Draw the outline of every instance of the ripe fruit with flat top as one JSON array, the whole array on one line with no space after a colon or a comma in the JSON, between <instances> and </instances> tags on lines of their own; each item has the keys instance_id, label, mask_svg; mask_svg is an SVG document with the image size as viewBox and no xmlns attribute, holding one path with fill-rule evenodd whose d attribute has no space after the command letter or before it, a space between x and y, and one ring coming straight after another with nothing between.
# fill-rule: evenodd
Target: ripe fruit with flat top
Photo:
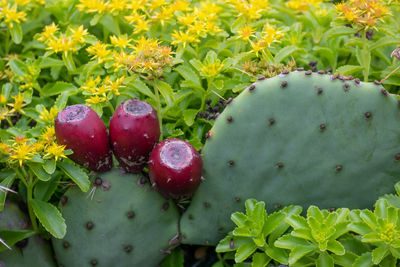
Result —
<instances>
[{"instance_id":1,"label":"ripe fruit with flat top","mask_svg":"<svg viewBox=\"0 0 400 267\"><path fill-rule=\"evenodd\" d=\"M114 113L111 119L109 128L112 147L114 154L120 165L126 172L133 173L139 173L144 167L148 161L149 155L154 146L158 142L160 135L160 130L159 123L156 112L152 106L146 102L135 99L130 99L120 104Z\"/></svg>"},{"instance_id":2,"label":"ripe fruit with flat top","mask_svg":"<svg viewBox=\"0 0 400 267\"><path fill-rule=\"evenodd\" d=\"M202 160L198 152L186 141L178 139L167 139L156 145L151 153L148 166L150 179L153 184L161 194L167 197L176 198L183 196L190 196L195 192L201 182L202 174Z\"/></svg>"},{"instance_id":3,"label":"ripe fruit with flat top","mask_svg":"<svg viewBox=\"0 0 400 267\"><path fill-rule=\"evenodd\" d=\"M112 154L109 143L109 139L106 127L104 123L94 110L87 106L79 104L67 107L59 113L55 121L55 132L58 143L66 146L66 149L71 149L74 153L68 156L70 159L90 170L98 172L104 172L109 170L113 167Z\"/></svg>"}]
</instances>

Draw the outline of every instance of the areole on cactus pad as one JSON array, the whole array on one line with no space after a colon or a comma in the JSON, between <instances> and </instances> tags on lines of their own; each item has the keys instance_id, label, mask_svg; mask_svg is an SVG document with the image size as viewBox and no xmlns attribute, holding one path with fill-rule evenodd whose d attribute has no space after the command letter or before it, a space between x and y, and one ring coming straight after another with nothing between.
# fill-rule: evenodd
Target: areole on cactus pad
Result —
<instances>
[{"instance_id":1,"label":"areole on cactus pad","mask_svg":"<svg viewBox=\"0 0 400 267\"><path fill-rule=\"evenodd\" d=\"M370 208L379 196L393 191L393 186L400 176L400 108L397 99L391 95L378 83L363 83L358 79L299 70L295 72L286 72L270 79L261 80L251 85L232 101L218 118L210 132L202 153L205 179L194 196L191 204L181 219L182 243L215 245L234 226L229 217L233 212L242 210L244 201L249 198L265 201L268 211L284 206L294 204L307 208L311 204L324 208Z\"/></svg>"}]
</instances>

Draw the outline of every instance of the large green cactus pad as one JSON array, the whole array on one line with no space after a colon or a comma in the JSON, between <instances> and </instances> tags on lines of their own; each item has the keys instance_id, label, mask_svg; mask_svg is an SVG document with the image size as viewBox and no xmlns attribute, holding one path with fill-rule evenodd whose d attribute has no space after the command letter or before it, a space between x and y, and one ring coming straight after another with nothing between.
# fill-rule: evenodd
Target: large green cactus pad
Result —
<instances>
[{"instance_id":1,"label":"large green cactus pad","mask_svg":"<svg viewBox=\"0 0 400 267\"><path fill-rule=\"evenodd\" d=\"M370 208L379 195L392 192L394 183L400 179L400 111L398 101L378 83L363 83L358 80L309 72L299 71L284 74L253 84L232 101L218 118L208 135L208 139L203 149L204 175L205 181L201 184L181 222L181 231L183 235L183 243L196 244L216 244L233 226L230 217L232 212L242 210L244 201L249 198L265 201L270 212L274 207L295 204L307 207L312 204L324 208Z\"/></svg>"},{"instance_id":2,"label":"large green cactus pad","mask_svg":"<svg viewBox=\"0 0 400 267\"><path fill-rule=\"evenodd\" d=\"M115 169L95 177L93 181L96 188L93 195L81 192L77 187L68 190L62 200L63 205L62 212L67 224L67 234L63 240L53 240L54 249L58 263L65 267L108 266L126 267L131 266L156 266L162 260L171 240L177 235L179 214L173 202L163 199L156 191L152 190L148 183L144 184L139 175L124 174L121 170Z\"/></svg>"}]
</instances>

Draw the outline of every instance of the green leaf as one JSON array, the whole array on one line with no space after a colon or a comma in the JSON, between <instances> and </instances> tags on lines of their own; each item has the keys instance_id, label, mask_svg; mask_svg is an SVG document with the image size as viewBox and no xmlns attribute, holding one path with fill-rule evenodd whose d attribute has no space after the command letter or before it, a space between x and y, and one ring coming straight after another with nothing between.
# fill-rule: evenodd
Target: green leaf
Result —
<instances>
[{"instance_id":1,"label":"green leaf","mask_svg":"<svg viewBox=\"0 0 400 267\"><path fill-rule=\"evenodd\" d=\"M22 77L24 74L28 73L28 69L25 63L18 59L11 59L8 64L12 71L17 75Z\"/></svg>"},{"instance_id":2,"label":"green leaf","mask_svg":"<svg viewBox=\"0 0 400 267\"><path fill-rule=\"evenodd\" d=\"M288 254L285 249L278 248L274 246L266 246L265 249L265 253L274 260L282 264L288 264Z\"/></svg>"},{"instance_id":3,"label":"green leaf","mask_svg":"<svg viewBox=\"0 0 400 267\"><path fill-rule=\"evenodd\" d=\"M376 221L376 217L374 213L373 213L369 210L362 210L360 214L361 219L372 229L374 229L378 226Z\"/></svg>"},{"instance_id":4,"label":"green leaf","mask_svg":"<svg viewBox=\"0 0 400 267\"><path fill-rule=\"evenodd\" d=\"M237 250L235 254L235 261L238 263L242 262L247 259L250 255L256 251L257 247L253 242L250 243L242 244Z\"/></svg>"},{"instance_id":5,"label":"green leaf","mask_svg":"<svg viewBox=\"0 0 400 267\"><path fill-rule=\"evenodd\" d=\"M279 238L274 244L276 247L288 249L292 250L296 248L297 247L305 247L310 245L311 244L302 239L295 237L294 237L289 234L288 234Z\"/></svg>"},{"instance_id":6,"label":"green leaf","mask_svg":"<svg viewBox=\"0 0 400 267\"><path fill-rule=\"evenodd\" d=\"M136 89L141 93L149 97L154 100L155 100L155 96L148 86L142 81L138 78L137 79L133 81L130 83L128 84L132 86Z\"/></svg>"},{"instance_id":7,"label":"green leaf","mask_svg":"<svg viewBox=\"0 0 400 267\"><path fill-rule=\"evenodd\" d=\"M376 201L375 206L374 212L376 215L377 216L381 218L386 218L387 216L387 212L388 204L386 200L382 198Z\"/></svg>"},{"instance_id":8,"label":"green leaf","mask_svg":"<svg viewBox=\"0 0 400 267\"><path fill-rule=\"evenodd\" d=\"M353 264L352 267L369 267L373 266L372 257L370 252L367 252L358 257Z\"/></svg>"},{"instance_id":9,"label":"green leaf","mask_svg":"<svg viewBox=\"0 0 400 267\"><path fill-rule=\"evenodd\" d=\"M397 182L394 187L395 187L396 192L399 197L400 195L400 182Z\"/></svg>"},{"instance_id":10,"label":"green leaf","mask_svg":"<svg viewBox=\"0 0 400 267\"><path fill-rule=\"evenodd\" d=\"M329 240L327 245L327 249L333 253L337 255L344 255L345 253L345 249L341 243L335 240Z\"/></svg>"},{"instance_id":11,"label":"green leaf","mask_svg":"<svg viewBox=\"0 0 400 267\"><path fill-rule=\"evenodd\" d=\"M10 188L13 183L15 179L16 175L17 174L13 173L9 175L0 183L1 186L8 188ZM8 191L4 190L0 190L0 210L1 212L4 208L5 201Z\"/></svg>"},{"instance_id":12,"label":"green leaf","mask_svg":"<svg viewBox=\"0 0 400 267\"><path fill-rule=\"evenodd\" d=\"M41 57L41 61L39 67L42 68L60 67L64 66L64 62L62 60L49 57Z\"/></svg>"},{"instance_id":13,"label":"green leaf","mask_svg":"<svg viewBox=\"0 0 400 267\"><path fill-rule=\"evenodd\" d=\"M364 69L364 67L357 65L345 65L338 68L337 68L336 72L342 75L349 75L355 73Z\"/></svg>"},{"instance_id":14,"label":"green leaf","mask_svg":"<svg viewBox=\"0 0 400 267\"><path fill-rule=\"evenodd\" d=\"M49 203L40 200L32 199L30 203L36 216L40 222L49 233L55 237L59 239L63 238L66 233L66 226L65 221L60 212L56 207Z\"/></svg>"},{"instance_id":15,"label":"green leaf","mask_svg":"<svg viewBox=\"0 0 400 267\"><path fill-rule=\"evenodd\" d=\"M231 215L231 220L239 227L244 227L247 219L247 216L244 214L240 212L236 212Z\"/></svg>"},{"instance_id":16,"label":"green leaf","mask_svg":"<svg viewBox=\"0 0 400 267\"><path fill-rule=\"evenodd\" d=\"M18 23L13 22L12 25L12 27L9 27L10 32L11 36L12 39L14 43L19 44L20 44L23 38L23 34L22 29L20 24Z\"/></svg>"},{"instance_id":17,"label":"green leaf","mask_svg":"<svg viewBox=\"0 0 400 267\"><path fill-rule=\"evenodd\" d=\"M55 102L54 105L57 109L59 111L63 110L66 106L69 98L70 92L71 91L65 91L67 92L63 92L57 97Z\"/></svg>"},{"instance_id":18,"label":"green leaf","mask_svg":"<svg viewBox=\"0 0 400 267\"><path fill-rule=\"evenodd\" d=\"M50 160L45 160L44 164L42 166L45 171L49 174L50 174L50 175L54 173L56 168L56 163L55 159L48 159Z\"/></svg>"},{"instance_id":19,"label":"green leaf","mask_svg":"<svg viewBox=\"0 0 400 267\"><path fill-rule=\"evenodd\" d=\"M312 236L311 229L309 228L297 228L297 229L292 231L291 234L292 236L304 239L311 241L315 240L314 239Z\"/></svg>"},{"instance_id":20,"label":"green leaf","mask_svg":"<svg viewBox=\"0 0 400 267\"><path fill-rule=\"evenodd\" d=\"M243 244L252 243L252 241L250 238L246 237L237 237L232 236L229 234L219 242L216 248L216 252L218 253L234 251Z\"/></svg>"},{"instance_id":21,"label":"green leaf","mask_svg":"<svg viewBox=\"0 0 400 267\"><path fill-rule=\"evenodd\" d=\"M175 69L185 80L190 81L196 86L199 88L203 88L202 87L199 76L188 66L186 65L181 65L175 68Z\"/></svg>"},{"instance_id":22,"label":"green leaf","mask_svg":"<svg viewBox=\"0 0 400 267\"><path fill-rule=\"evenodd\" d=\"M39 180L44 181L48 181L51 179L51 175L46 172L42 167L44 165L37 163L29 163L28 165L30 170L34 173Z\"/></svg>"},{"instance_id":23,"label":"green leaf","mask_svg":"<svg viewBox=\"0 0 400 267\"><path fill-rule=\"evenodd\" d=\"M0 230L0 239L4 241L7 245L11 247L12 246L18 242L35 234L35 232L31 230ZM0 243L0 252L8 249L1 241Z\"/></svg>"},{"instance_id":24,"label":"green leaf","mask_svg":"<svg viewBox=\"0 0 400 267\"><path fill-rule=\"evenodd\" d=\"M159 79L156 83L159 91L163 97L166 102L168 106L171 106L173 104L174 100L173 90L169 84L160 80Z\"/></svg>"},{"instance_id":25,"label":"green leaf","mask_svg":"<svg viewBox=\"0 0 400 267\"><path fill-rule=\"evenodd\" d=\"M43 88L44 96L46 97L51 96L58 95L65 92L69 93L70 92L77 92L78 89L73 84L60 81L59 81L55 83L51 85L51 84L48 85Z\"/></svg>"},{"instance_id":26,"label":"green leaf","mask_svg":"<svg viewBox=\"0 0 400 267\"><path fill-rule=\"evenodd\" d=\"M396 248L392 246L388 249L390 249L390 251L393 256L394 257L398 259L400 259L400 248Z\"/></svg>"},{"instance_id":27,"label":"green leaf","mask_svg":"<svg viewBox=\"0 0 400 267\"><path fill-rule=\"evenodd\" d=\"M384 244L379 246L372 251L372 262L375 264L379 264L388 254L389 253L389 249L387 245Z\"/></svg>"},{"instance_id":28,"label":"green leaf","mask_svg":"<svg viewBox=\"0 0 400 267\"><path fill-rule=\"evenodd\" d=\"M196 109L185 109L183 113L183 118L186 124L186 125L191 126L193 125L195 118L198 112L198 110Z\"/></svg>"},{"instance_id":29,"label":"green leaf","mask_svg":"<svg viewBox=\"0 0 400 267\"><path fill-rule=\"evenodd\" d=\"M281 212L276 212L274 213L269 215L265 221L263 231L263 235L266 236L273 232L284 220L285 216L286 215Z\"/></svg>"},{"instance_id":30,"label":"green leaf","mask_svg":"<svg viewBox=\"0 0 400 267\"><path fill-rule=\"evenodd\" d=\"M69 72L74 72L76 70L75 63L72 56L72 52L66 51L62 53L62 57L64 64Z\"/></svg>"},{"instance_id":31,"label":"green leaf","mask_svg":"<svg viewBox=\"0 0 400 267\"><path fill-rule=\"evenodd\" d=\"M315 246L297 246L290 252L289 257L289 265L293 265L294 264L303 257L308 254L315 250Z\"/></svg>"},{"instance_id":32,"label":"green leaf","mask_svg":"<svg viewBox=\"0 0 400 267\"><path fill-rule=\"evenodd\" d=\"M379 234L374 232L369 232L371 233L368 233L362 236L362 242L370 243L381 242L382 240Z\"/></svg>"},{"instance_id":33,"label":"green leaf","mask_svg":"<svg viewBox=\"0 0 400 267\"><path fill-rule=\"evenodd\" d=\"M58 175L46 182L40 181L37 182L34 188L34 195L35 199L36 199L48 202L56 190L59 184L59 181L61 177Z\"/></svg>"},{"instance_id":34,"label":"green leaf","mask_svg":"<svg viewBox=\"0 0 400 267\"><path fill-rule=\"evenodd\" d=\"M292 215L287 217L286 216L285 220L287 223L295 229L300 228L309 228L309 226L306 219L303 217L299 215Z\"/></svg>"},{"instance_id":35,"label":"green leaf","mask_svg":"<svg viewBox=\"0 0 400 267\"><path fill-rule=\"evenodd\" d=\"M399 45L400 41L400 38L394 38L390 36L386 36L386 37L379 38L379 39L370 45L369 49L372 51L372 50L386 46L397 45Z\"/></svg>"},{"instance_id":36,"label":"green leaf","mask_svg":"<svg viewBox=\"0 0 400 267\"><path fill-rule=\"evenodd\" d=\"M89 178L87 174L79 167L75 165L65 162L59 162L58 165L64 172L67 176L71 178L79 187L83 192L87 192L89 190L90 184Z\"/></svg>"},{"instance_id":37,"label":"green leaf","mask_svg":"<svg viewBox=\"0 0 400 267\"><path fill-rule=\"evenodd\" d=\"M324 37L328 39L340 36L348 35L350 36L356 33L357 29L344 26L340 26L338 27L331 27L324 35Z\"/></svg>"},{"instance_id":38,"label":"green leaf","mask_svg":"<svg viewBox=\"0 0 400 267\"><path fill-rule=\"evenodd\" d=\"M352 231L361 235L364 235L371 232L371 228L366 224L363 222L356 222L348 225L348 230L351 231Z\"/></svg>"},{"instance_id":39,"label":"green leaf","mask_svg":"<svg viewBox=\"0 0 400 267\"><path fill-rule=\"evenodd\" d=\"M352 252L346 251L345 255L341 255L341 256L333 254L333 255L330 256L334 259L334 263L337 265L345 267L352 266L353 262L354 263L358 256Z\"/></svg>"},{"instance_id":40,"label":"green leaf","mask_svg":"<svg viewBox=\"0 0 400 267\"><path fill-rule=\"evenodd\" d=\"M184 255L182 250L180 249L182 248L175 248L172 252L165 257L161 264L161 267L183 267L184 265Z\"/></svg>"},{"instance_id":41,"label":"green leaf","mask_svg":"<svg viewBox=\"0 0 400 267\"><path fill-rule=\"evenodd\" d=\"M275 54L274 59L275 63L277 64L281 62L288 57L296 52L300 51L304 51L304 49L302 48L300 48L294 45L290 45L292 46L286 46L283 48L279 50L279 52Z\"/></svg>"},{"instance_id":42,"label":"green leaf","mask_svg":"<svg viewBox=\"0 0 400 267\"><path fill-rule=\"evenodd\" d=\"M265 267L269 263L271 259L264 253L254 253L252 259L252 267Z\"/></svg>"},{"instance_id":43,"label":"green leaf","mask_svg":"<svg viewBox=\"0 0 400 267\"><path fill-rule=\"evenodd\" d=\"M316 267L334 267L334 261L332 257L328 254L326 253L321 253L316 261Z\"/></svg>"}]
</instances>

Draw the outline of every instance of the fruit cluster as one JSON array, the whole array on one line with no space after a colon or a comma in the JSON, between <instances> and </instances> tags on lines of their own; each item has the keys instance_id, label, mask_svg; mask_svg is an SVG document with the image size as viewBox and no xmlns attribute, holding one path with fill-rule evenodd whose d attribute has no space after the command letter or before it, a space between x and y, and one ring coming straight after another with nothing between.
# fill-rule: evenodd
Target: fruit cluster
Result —
<instances>
[{"instance_id":1,"label":"fruit cluster","mask_svg":"<svg viewBox=\"0 0 400 267\"><path fill-rule=\"evenodd\" d=\"M103 121L91 107L80 104L69 106L60 112L55 121L55 129L57 141L74 152L69 156L72 160L90 170L97 172L106 172L113 167L112 153L123 169L129 173L140 173L148 163L150 179L152 183L162 195L168 198L176 198L193 194L201 182L202 172L202 161L200 155L188 142L178 139L167 139L159 143L160 135L159 121L155 110L149 103L136 99L131 99L121 103L109 121L109 133Z\"/></svg>"}]
</instances>

